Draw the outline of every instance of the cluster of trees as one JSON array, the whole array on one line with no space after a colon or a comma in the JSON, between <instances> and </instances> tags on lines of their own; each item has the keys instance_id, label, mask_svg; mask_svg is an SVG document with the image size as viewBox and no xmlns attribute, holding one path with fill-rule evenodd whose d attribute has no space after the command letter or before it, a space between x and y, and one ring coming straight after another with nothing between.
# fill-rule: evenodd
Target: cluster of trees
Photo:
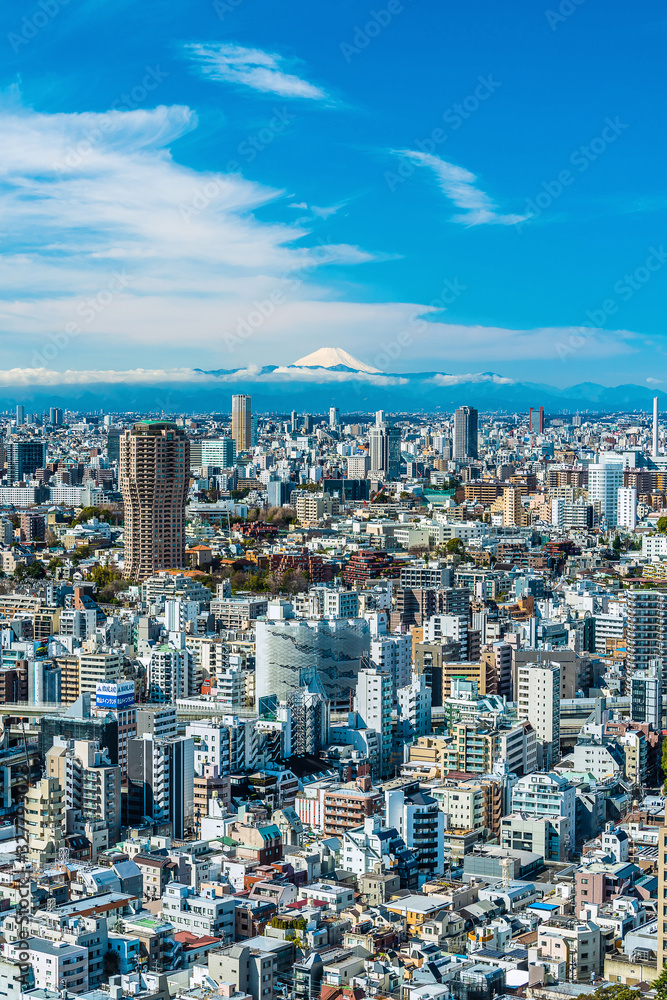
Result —
<instances>
[{"instance_id":1,"label":"cluster of trees","mask_svg":"<svg viewBox=\"0 0 667 1000\"><path fill-rule=\"evenodd\" d=\"M592 993L579 995L575 1000L641 1000L646 995L643 991L637 988L621 984L607 984L601 986ZM667 1000L667 967L665 967L658 978L649 985L655 990L657 1000Z\"/></svg>"},{"instance_id":2,"label":"cluster of trees","mask_svg":"<svg viewBox=\"0 0 667 1000\"><path fill-rule=\"evenodd\" d=\"M435 549L435 554L440 555L454 555L463 558L466 554L465 546L461 539L457 538L453 538ZM417 545L411 547L409 550L410 555L427 557L432 551L431 547L426 545Z\"/></svg>"},{"instance_id":3,"label":"cluster of trees","mask_svg":"<svg viewBox=\"0 0 667 1000\"><path fill-rule=\"evenodd\" d=\"M266 522L274 524L281 530L285 530L291 523L295 523L297 519L296 510L289 506L284 506L279 508L275 507L269 508L266 515Z\"/></svg>"},{"instance_id":4,"label":"cluster of trees","mask_svg":"<svg viewBox=\"0 0 667 1000\"><path fill-rule=\"evenodd\" d=\"M89 506L83 508L79 514L71 521L71 527L84 523L93 518L97 518L100 521L116 525L122 522L122 511L106 507Z\"/></svg>"},{"instance_id":5,"label":"cluster of trees","mask_svg":"<svg viewBox=\"0 0 667 1000\"><path fill-rule=\"evenodd\" d=\"M42 562L37 560L27 565L23 563L16 565L13 576L14 580L18 583L39 580L45 578L47 574L44 566Z\"/></svg>"},{"instance_id":6,"label":"cluster of trees","mask_svg":"<svg viewBox=\"0 0 667 1000\"><path fill-rule=\"evenodd\" d=\"M264 571L250 572L239 570L232 573L231 580L232 592L248 590L257 593L280 593L295 594L307 588L309 581L309 573L298 569L289 569L283 573L272 571Z\"/></svg>"}]
</instances>

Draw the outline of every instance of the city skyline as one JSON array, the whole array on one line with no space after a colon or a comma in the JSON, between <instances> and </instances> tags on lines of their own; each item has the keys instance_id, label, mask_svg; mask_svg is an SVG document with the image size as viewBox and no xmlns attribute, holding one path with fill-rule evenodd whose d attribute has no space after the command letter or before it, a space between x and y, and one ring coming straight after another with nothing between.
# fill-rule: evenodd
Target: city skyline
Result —
<instances>
[{"instance_id":1,"label":"city skyline","mask_svg":"<svg viewBox=\"0 0 667 1000\"><path fill-rule=\"evenodd\" d=\"M446 13L396 1L373 11L356 2L316 11L300 1L288 19L263 0L253 5L218 1L186 13L161 2L137 15L132 4L55 5L54 15L7 5L0 16L5 56L0 73L0 113L4 138L0 177L5 252L0 282L5 386L63 384L124 383L196 380L191 371L288 364L331 343L394 376L412 372L497 373L503 378L570 386L587 381L660 387L662 380L664 272L660 75L664 19L657 3L648 3L619 31L620 3L538 10L523 0L506 12L487 1Z\"/></svg>"}]
</instances>

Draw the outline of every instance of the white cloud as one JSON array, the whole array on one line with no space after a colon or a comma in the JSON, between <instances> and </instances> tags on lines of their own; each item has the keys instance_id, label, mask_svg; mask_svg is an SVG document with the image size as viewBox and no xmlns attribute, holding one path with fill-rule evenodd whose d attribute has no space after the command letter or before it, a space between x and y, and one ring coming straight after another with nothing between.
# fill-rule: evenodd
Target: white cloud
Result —
<instances>
[{"instance_id":1,"label":"white cloud","mask_svg":"<svg viewBox=\"0 0 667 1000\"><path fill-rule=\"evenodd\" d=\"M320 88L285 70L284 66L285 60L280 55L229 43L210 44L200 43L185 44L185 49L204 75L213 80L239 84L260 92L273 94L282 97L327 100L327 94Z\"/></svg>"},{"instance_id":2,"label":"white cloud","mask_svg":"<svg viewBox=\"0 0 667 1000\"><path fill-rule=\"evenodd\" d=\"M318 267L328 264L354 265L382 258L352 244L311 247L300 245L310 231L303 223L284 224L263 222L255 215L263 206L282 197L282 193L235 175L196 172L175 162L168 148L198 123L188 107L168 107L122 112L47 115L0 104L0 132L4 138L0 169L0 327L5 367L34 368L54 359L52 341L63 342L62 330L73 325L79 328L55 367L116 368L118 350L132 349L135 363L152 365L151 349L158 347L171 363L192 365L192 350L208 351L207 368L224 363L223 334L267 298L279 297L282 303L258 334L256 345L271 349L275 329L284 337L281 315L301 301L313 304L302 313L310 329L297 326L287 332L296 351L303 354L303 337L315 328L333 293L316 281ZM348 317L363 322L355 304L349 304ZM108 288L121 275L121 286L109 299ZM50 352L41 360L33 354L46 346Z\"/></svg>"},{"instance_id":3,"label":"white cloud","mask_svg":"<svg viewBox=\"0 0 667 1000\"><path fill-rule=\"evenodd\" d=\"M351 244L304 247L311 230L302 221L288 225L261 221L261 209L283 197L282 193L235 175L196 172L178 163L170 151L196 124L196 117L188 107L168 107L122 112L45 115L0 104L0 132L3 144L0 165L0 332L3 366L28 385L30 369L82 371L81 379L98 379L96 371L113 372L165 369L165 379L189 379L192 368L241 368L251 363L280 364L330 343L366 358L371 365L398 378L402 372L449 370L451 362L464 371L532 360L554 360L558 342L577 344L567 358L609 357L638 350L637 336L627 331L564 329L521 330L425 322L434 310L417 302L342 301L340 289L327 284L325 264L353 265L383 258Z\"/></svg>"},{"instance_id":4,"label":"white cloud","mask_svg":"<svg viewBox=\"0 0 667 1000\"><path fill-rule=\"evenodd\" d=\"M408 384L407 380L399 376L391 376L361 372L340 372L294 366L281 366L270 372L261 372L255 365L217 375L187 368L173 369L87 370L71 370L60 371L44 368L16 368L0 371L0 387L13 387L111 384L122 385L159 385L167 383L201 384L261 382L283 384L293 382L320 384L358 381L381 387L388 387Z\"/></svg>"},{"instance_id":5,"label":"white cloud","mask_svg":"<svg viewBox=\"0 0 667 1000\"><path fill-rule=\"evenodd\" d=\"M515 384L515 380L493 373L476 373L474 374L462 374L458 375L448 374L436 374L431 381L437 385L446 386L469 384L492 383L498 385L506 385Z\"/></svg>"},{"instance_id":6,"label":"white cloud","mask_svg":"<svg viewBox=\"0 0 667 1000\"><path fill-rule=\"evenodd\" d=\"M49 386L103 384L161 384L166 382L173 383L211 382L217 381L215 377L197 373L190 369L160 369L100 370L88 371L71 370L59 371L43 368L13 369L0 371L0 383L3 387L16 386Z\"/></svg>"},{"instance_id":7,"label":"white cloud","mask_svg":"<svg viewBox=\"0 0 667 1000\"><path fill-rule=\"evenodd\" d=\"M651 377L647 377L645 381L649 384L654 385L662 384L663 380L658 379Z\"/></svg>"},{"instance_id":8,"label":"white cloud","mask_svg":"<svg viewBox=\"0 0 667 1000\"><path fill-rule=\"evenodd\" d=\"M527 216L501 214L490 197L476 186L476 176L466 169L445 161L434 155L417 151L404 150L399 154L418 164L430 168L435 173L442 191L458 208L464 209L463 214L453 216L452 220L470 226L489 224L511 225L524 221Z\"/></svg>"}]
</instances>

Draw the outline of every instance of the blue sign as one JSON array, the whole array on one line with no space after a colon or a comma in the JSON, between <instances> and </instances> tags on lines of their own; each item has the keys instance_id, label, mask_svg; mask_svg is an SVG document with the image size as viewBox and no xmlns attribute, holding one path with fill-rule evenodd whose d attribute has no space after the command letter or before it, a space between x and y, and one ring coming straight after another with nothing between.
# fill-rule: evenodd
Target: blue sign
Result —
<instances>
[{"instance_id":1,"label":"blue sign","mask_svg":"<svg viewBox=\"0 0 667 1000\"><path fill-rule=\"evenodd\" d=\"M96 707L101 708L108 708L114 710L119 710L131 707L135 704L134 683L131 681L111 683L98 683L96 686Z\"/></svg>"}]
</instances>

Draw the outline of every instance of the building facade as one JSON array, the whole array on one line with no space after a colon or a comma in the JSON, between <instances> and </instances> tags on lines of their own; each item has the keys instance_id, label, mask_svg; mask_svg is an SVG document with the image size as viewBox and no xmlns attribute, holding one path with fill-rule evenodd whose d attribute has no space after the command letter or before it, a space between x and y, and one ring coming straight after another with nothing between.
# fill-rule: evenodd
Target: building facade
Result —
<instances>
[{"instance_id":1,"label":"building facade","mask_svg":"<svg viewBox=\"0 0 667 1000\"><path fill-rule=\"evenodd\" d=\"M124 573L127 578L142 581L161 570L185 566L185 507L189 483L190 460L188 439L183 430L173 423L165 421L141 421L123 434L120 447L119 483L124 505L125 558Z\"/></svg>"}]
</instances>

